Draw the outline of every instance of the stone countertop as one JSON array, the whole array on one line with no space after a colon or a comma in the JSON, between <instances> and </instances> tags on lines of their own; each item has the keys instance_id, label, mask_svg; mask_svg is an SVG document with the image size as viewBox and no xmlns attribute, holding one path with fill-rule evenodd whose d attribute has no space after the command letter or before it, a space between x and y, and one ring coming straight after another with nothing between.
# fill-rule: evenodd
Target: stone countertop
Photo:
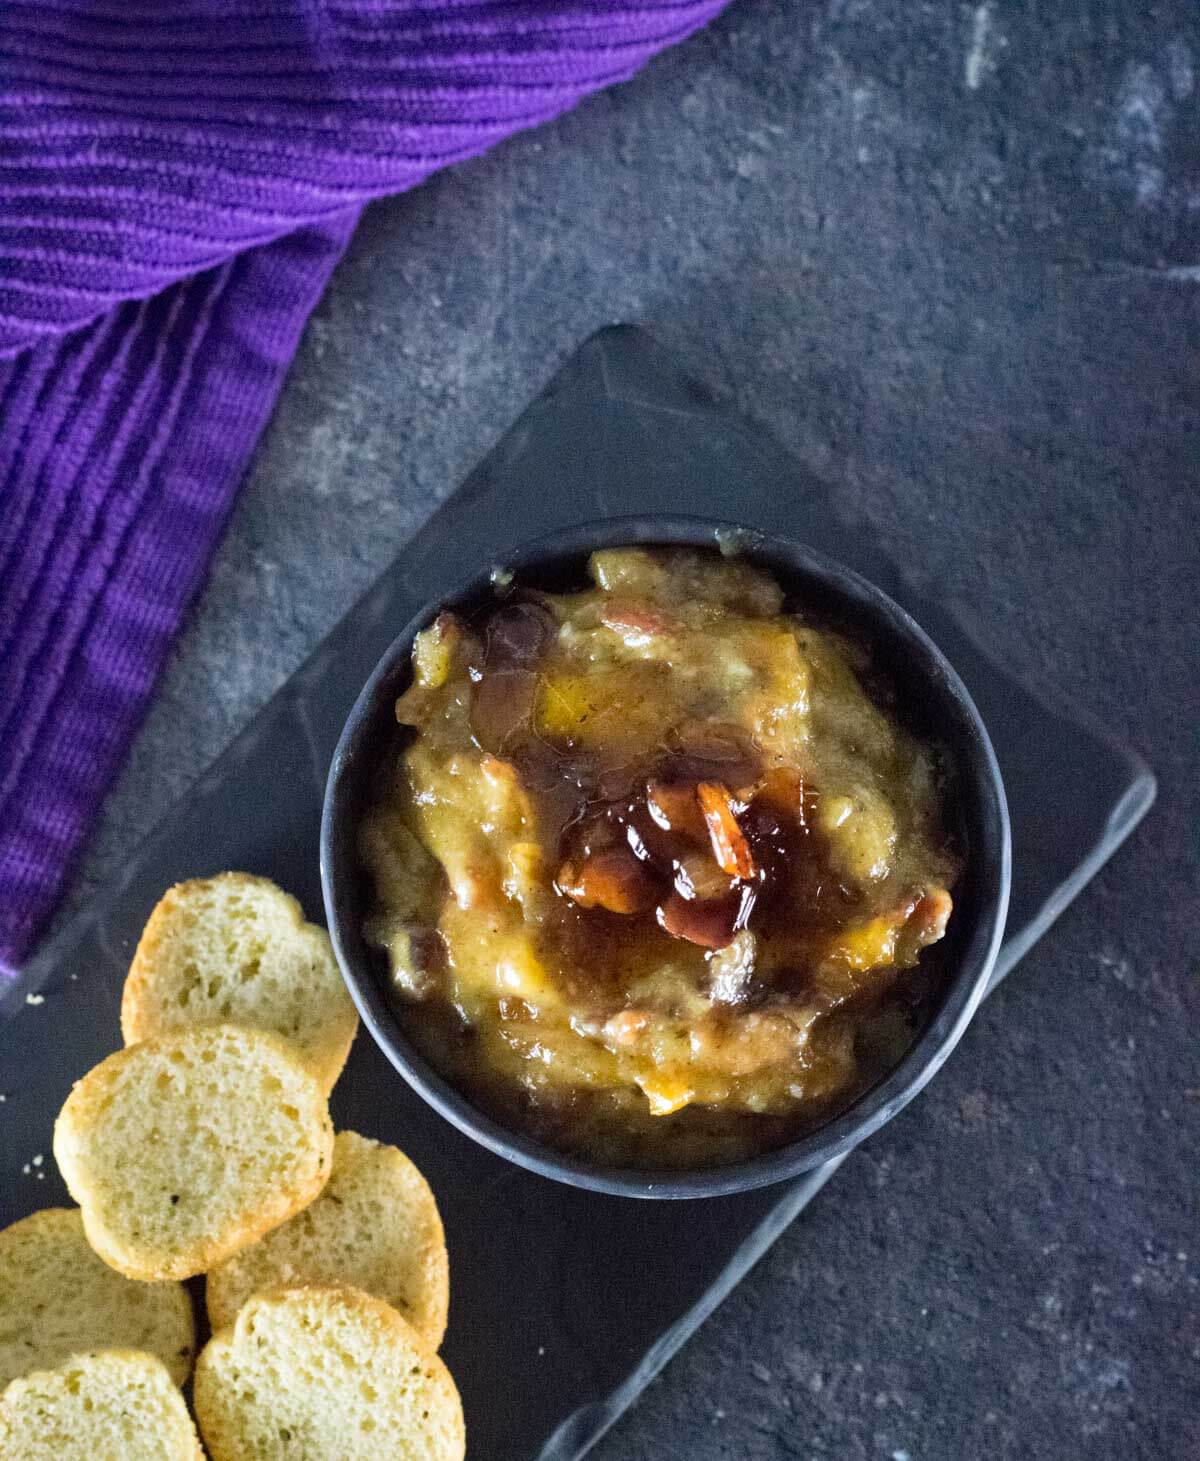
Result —
<instances>
[{"instance_id":1,"label":"stone countertop","mask_svg":"<svg viewBox=\"0 0 1200 1461\"><path fill-rule=\"evenodd\" d=\"M984 1009L934 1087L846 1162L835 1180L596 1450L597 1461L839 1457L911 1461L1200 1456L1200 1230L1196 1209L1200 1090L1196 856L1197 475L1200 462L1200 14L1192 2L917 6L877 0L740 0L706 33L567 117L370 211L316 316L196 613L104 816L71 904L76 907L296 666L569 353L596 326L618 319L644 321L723 397L762 421L903 555L969 601L997 657L1086 706L1143 753L1160 777L1160 802L1140 830Z\"/></svg>"}]
</instances>

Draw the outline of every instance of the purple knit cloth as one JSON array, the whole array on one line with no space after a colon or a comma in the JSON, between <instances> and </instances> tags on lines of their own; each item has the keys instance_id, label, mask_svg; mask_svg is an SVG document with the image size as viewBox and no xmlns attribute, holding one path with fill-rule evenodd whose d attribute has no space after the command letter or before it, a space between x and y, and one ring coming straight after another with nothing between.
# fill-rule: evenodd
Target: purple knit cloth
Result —
<instances>
[{"instance_id":1,"label":"purple knit cloth","mask_svg":"<svg viewBox=\"0 0 1200 1461\"><path fill-rule=\"evenodd\" d=\"M12 976L50 912L142 716L175 633L194 596L305 324L368 199L410 188L435 170L568 109L590 91L628 77L658 50L686 36L721 9L726 0L192 0L0 0L0 978Z\"/></svg>"}]
</instances>

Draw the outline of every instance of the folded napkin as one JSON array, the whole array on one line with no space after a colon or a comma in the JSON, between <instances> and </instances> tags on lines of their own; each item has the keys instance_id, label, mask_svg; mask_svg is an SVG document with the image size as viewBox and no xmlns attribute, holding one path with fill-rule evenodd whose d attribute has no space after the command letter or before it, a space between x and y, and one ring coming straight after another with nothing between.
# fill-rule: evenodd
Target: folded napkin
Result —
<instances>
[{"instance_id":1,"label":"folded napkin","mask_svg":"<svg viewBox=\"0 0 1200 1461\"><path fill-rule=\"evenodd\" d=\"M5 0L0 6L0 977L11 977L49 913L142 716L181 618L193 599L307 318L368 200L413 186L435 170L567 109L591 91L631 76L650 56L704 24L727 0L144 0Z\"/></svg>"}]
</instances>

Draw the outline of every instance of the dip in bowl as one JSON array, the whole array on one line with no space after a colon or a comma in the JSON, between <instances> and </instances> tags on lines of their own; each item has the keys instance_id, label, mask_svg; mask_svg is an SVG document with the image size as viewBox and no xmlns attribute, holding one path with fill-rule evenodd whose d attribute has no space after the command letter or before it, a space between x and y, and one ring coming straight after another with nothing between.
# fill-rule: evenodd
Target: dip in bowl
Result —
<instances>
[{"instance_id":1,"label":"dip in bowl","mask_svg":"<svg viewBox=\"0 0 1200 1461\"><path fill-rule=\"evenodd\" d=\"M354 711L331 772L322 870L335 945L368 1024L407 1078L465 1130L539 1171L606 1190L666 1195L735 1190L802 1170L852 1144L912 1094L944 1058L981 993L1000 932L1007 889L1007 826L995 761L965 691L916 626L876 590L804 549L690 520L603 524L518 554L514 563L434 607L398 639Z\"/></svg>"}]
</instances>

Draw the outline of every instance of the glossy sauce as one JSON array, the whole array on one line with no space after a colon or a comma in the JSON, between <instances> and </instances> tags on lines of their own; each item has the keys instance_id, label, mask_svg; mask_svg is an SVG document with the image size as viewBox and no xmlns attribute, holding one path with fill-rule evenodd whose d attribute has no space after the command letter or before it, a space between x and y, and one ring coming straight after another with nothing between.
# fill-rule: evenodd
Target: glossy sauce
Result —
<instances>
[{"instance_id":1,"label":"glossy sauce","mask_svg":"<svg viewBox=\"0 0 1200 1461\"><path fill-rule=\"evenodd\" d=\"M945 931L959 859L944 829L938 763L862 685L871 667L861 648L786 609L770 576L716 553L627 549L593 555L591 588L555 596L516 588L472 623L446 613L415 642L413 684L396 705L402 727L359 841L377 896L367 935L388 951L396 998L408 1031L451 1080L500 1117L557 1146L608 1163L688 1167L733 1160L779 1143L843 1106L910 1044L927 984L918 956Z\"/></svg>"}]
</instances>

